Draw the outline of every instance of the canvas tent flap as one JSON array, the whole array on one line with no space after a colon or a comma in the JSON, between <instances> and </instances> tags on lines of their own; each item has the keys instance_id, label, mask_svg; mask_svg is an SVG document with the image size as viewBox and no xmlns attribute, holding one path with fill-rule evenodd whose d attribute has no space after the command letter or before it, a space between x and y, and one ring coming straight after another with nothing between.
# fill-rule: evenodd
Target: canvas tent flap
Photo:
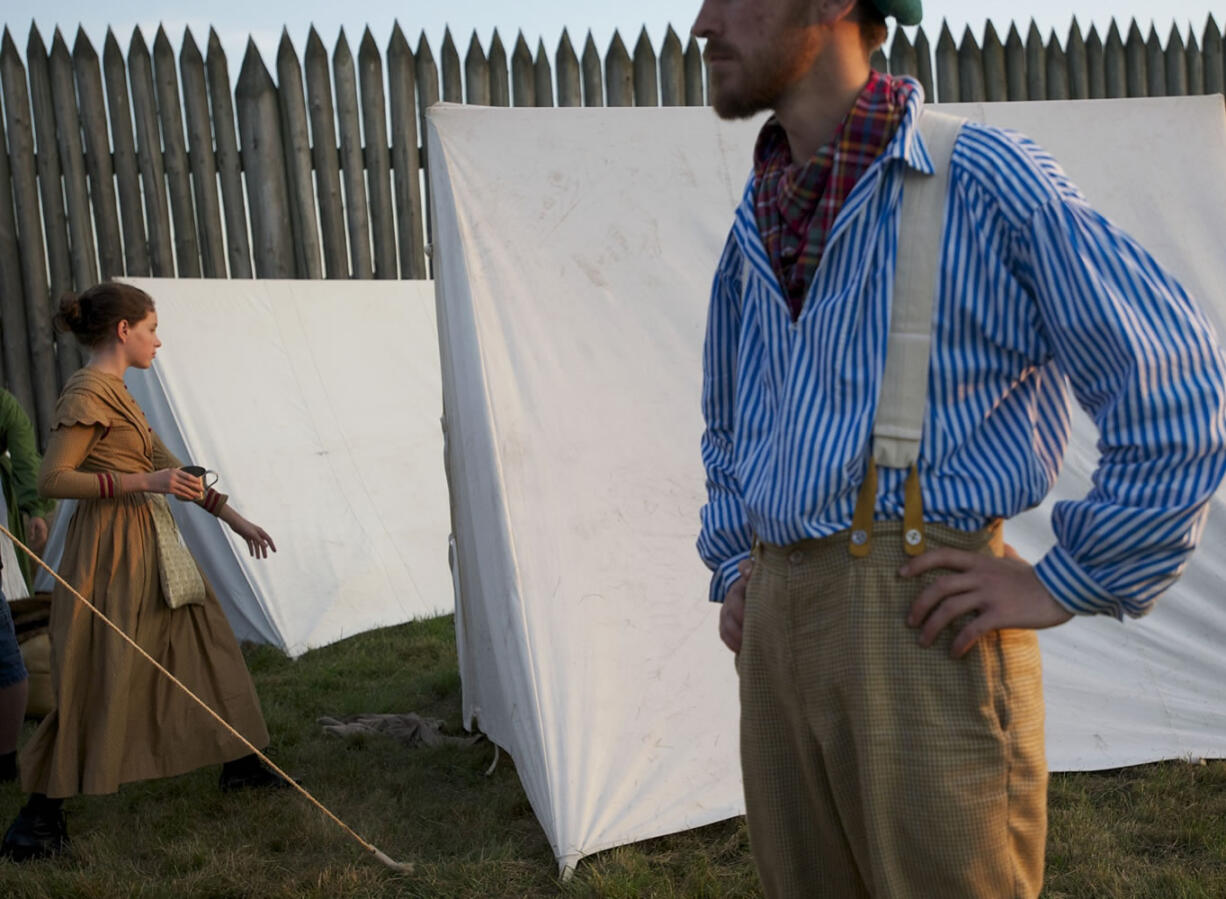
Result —
<instances>
[{"instance_id":1,"label":"canvas tent flap","mask_svg":"<svg viewBox=\"0 0 1226 899\"><path fill-rule=\"evenodd\" d=\"M431 108L428 129L440 332L458 568L457 615L466 713L513 755L526 791L562 865L600 849L717 820L742 811L737 752L737 686L730 656L717 639L716 608L705 602L708 578L693 549L704 488L698 445L702 339L710 281L749 169L757 123L720 123L708 109L496 109L442 105ZM1220 593L1226 561L1212 551L1198 553L1183 581L1142 624L1083 619L1044 634L1049 756L1054 769L1101 768L1163 758L1226 755L1226 663L1218 649L1226 638ZM1024 131L1053 152L1094 204L1146 245L1186 283L1221 328L1224 280L1218 239L1226 229L1226 119L1220 97L952 107L951 112ZM1056 496L1083 495L1097 455L1092 428L1081 418ZM1049 503L1008 525L1006 538L1033 560L1050 545ZM1218 497L1204 542L1212 546L1226 524Z\"/></svg>"},{"instance_id":2,"label":"canvas tent flap","mask_svg":"<svg viewBox=\"0 0 1226 899\"><path fill-rule=\"evenodd\" d=\"M536 124L435 106L431 112L435 249L448 445L459 562L465 712L514 756L529 797L561 861L632 840L703 824L735 814L740 802L735 753L716 749L735 744L735 680L730 658L710 646L717 609L691 600L706 574L693 552L693 521L703 476L691 463L699 421L692 381L673 378L673 357L690 358L702 335L701 307L664 298L678 282L691 297L704 291L716 258L709 252L695 265L662 254L705 220L707 247L722 242L723 214L742 176L725 171L726 192L703 200L708 216L682 221L661 220L663 231L643 233L637 221L624 230L601 211L622 209L624 184L592 178L590 172L615 163L612 149L574 166L533 137ZM617 115L584 118L585 147L619 144ZM640 476L650 458L677 476L664 489ZM493 149L506 137L516 150L506 165L488 168ZM718 173L719 155L693 160L706 181ZM637 160L663 190L671 172L657 171L646 155ZM651 194L636 191L637 213L656 219ZM696 705L713 720L691 729ZM553 268L546 279L538 270L543 253ZM538 174L551 188L541 198ZM474 439L480 451L465 458Z\"/></svg>"},{"instance_id":3,"label":"canvas tent flap","mask_svg":"<svg viewBox=\"0 0 1226 899\"><path fill-rule=\"evenodd\" d=\"M129 370L126 381L154 429L185 463L201 464L220 473L218 489L231 495L235 509L270 532L279 550L265 560L254 560L228 527L195 506L171 503L184 538L212 583L239 638L275 644L292 655L369 629L450 611L452 596L447 560L448 509L442 470L441 401L432 283L424 282L243 281L128 279L155 297L163 347L150 371Z\"/></svg>"}]
</instances>

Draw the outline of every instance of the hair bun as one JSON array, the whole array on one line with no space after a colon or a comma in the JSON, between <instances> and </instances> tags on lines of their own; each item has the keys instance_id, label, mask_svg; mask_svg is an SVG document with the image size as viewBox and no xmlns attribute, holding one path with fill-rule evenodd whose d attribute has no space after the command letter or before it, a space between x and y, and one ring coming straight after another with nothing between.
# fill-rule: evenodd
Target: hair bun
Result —
<instances>
[{"instance_id":1,"label":"hair bun","mask_svg":"<svg viewBox=\"0 0 1226 899\"><path fill-rule=\"evenodd\" d=\"M59 311L54 320L56 328L61 331L71 331L82 346L92 348L116 339L116 326L122 320L134 325L145 319L154 308L154 302L146 292L134 286L116 281L104 281L76 294L68 291L61 296Z\"/></svg>"},{"instance_id":2,"label":"hair bun","mask_svg":"<svg viewBox=\"0 0 1226 899\"><path fill-rule=\"evenodd\" d=\"M64 332L75 331L80 327L83 317L80 297L72 291L67 291L61 295L58 314L53 318L53 325L59 331Z\"/></svg>"}]
</instances>

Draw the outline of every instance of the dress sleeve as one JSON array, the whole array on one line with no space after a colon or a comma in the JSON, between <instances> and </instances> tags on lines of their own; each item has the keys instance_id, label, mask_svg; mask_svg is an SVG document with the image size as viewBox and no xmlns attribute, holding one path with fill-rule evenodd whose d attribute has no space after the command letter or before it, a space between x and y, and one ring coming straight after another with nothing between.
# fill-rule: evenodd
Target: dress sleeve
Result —
<instances>
[{"instance_id":1,"label":"dress sleeve","mask_svg":"<svg viewBox=\"0 0 1226 899\"><path fill-rule=\"evenodd\" d=\"M77 470L107 430L101 424L76 424L53 429L38 477L38 490L46 498L104 499L115 498L123 492L119 472L82 472Z\"/></svg>"},{"instance_id":2,"label":"dress sleeve","mask_svg":"<svg viewBox=\"0 0 1226 899\"><path fill-rule=\"evenodd\" d=\"M166 468L182 468L183 464L165 445L156 432L151 432L153 449L152 456L155 470ZM212 489L208 488L203 498L194 502L215 516L219 516L224 508L228 500L228 496Z\"/></svg>"},{"instance_id":3,"label":"dress sleeve","mask_svg":"<svg viewBox=\"0 0 1226 899\"><path fill-rule=\"evenodd\" d=\"M182 468L183 464L165 445L156 431L151 431L150 435L152 439L152 458L154 471L168 468Z\"/></svg>"}]
</instances>

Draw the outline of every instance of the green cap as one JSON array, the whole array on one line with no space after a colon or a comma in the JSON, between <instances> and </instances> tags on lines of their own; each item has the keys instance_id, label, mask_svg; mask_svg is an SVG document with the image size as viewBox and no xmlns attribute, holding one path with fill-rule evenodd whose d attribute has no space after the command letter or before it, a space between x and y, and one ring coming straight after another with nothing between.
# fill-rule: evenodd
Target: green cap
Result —
<instances>
[{"instance_id":1,"label":"green cap","mask_svg":"<svg viewBox=\"0 0 1226 899\"><path fill-rule=\"evenodd\" d=\"M873 0L874 4L885 17L893 16L900 25L918 25L922 17L922 5L921 0Z\"/></svg>"}]
</instances>

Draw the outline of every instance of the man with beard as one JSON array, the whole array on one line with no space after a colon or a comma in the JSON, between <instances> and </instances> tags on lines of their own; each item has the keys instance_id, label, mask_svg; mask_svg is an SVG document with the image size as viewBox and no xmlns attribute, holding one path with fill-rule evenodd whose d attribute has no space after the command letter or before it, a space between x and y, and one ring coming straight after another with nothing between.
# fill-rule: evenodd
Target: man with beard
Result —
<instances>
[{"instance_id":1,"label":"man with beard","mask_svg":"<svg viewBox=\"0 0 1226 899\"><path fill-rule=\"evenodd\" d=\"M918 24L921 0L705 0L692 31L705 40L712 104L727 119L773 109L757 140L752 173L715 276L704 356L702 452L709 485L698 549L714 572L710 598L721 602L720 637L738 655L742 760L751 848L768 896L1035 896L1041 888L1046 827L1043 709L1036 630L1061 624L1076 614L1143 615L1182 569L1202 530L1208 501L1226 470L1225 374L1215 336L1183 289L1141 247L1094 211L1049 156L1021 135L928 113L916 82L870 71L870 54L885 38L885 17ZM1039 503L1054 481L1069 437L1069 388L1099 428L1101 457L1090 495L1054 509L1055 547L1032 567L1003 544L1001 521Z\"/></svg>"}]
</instances>

